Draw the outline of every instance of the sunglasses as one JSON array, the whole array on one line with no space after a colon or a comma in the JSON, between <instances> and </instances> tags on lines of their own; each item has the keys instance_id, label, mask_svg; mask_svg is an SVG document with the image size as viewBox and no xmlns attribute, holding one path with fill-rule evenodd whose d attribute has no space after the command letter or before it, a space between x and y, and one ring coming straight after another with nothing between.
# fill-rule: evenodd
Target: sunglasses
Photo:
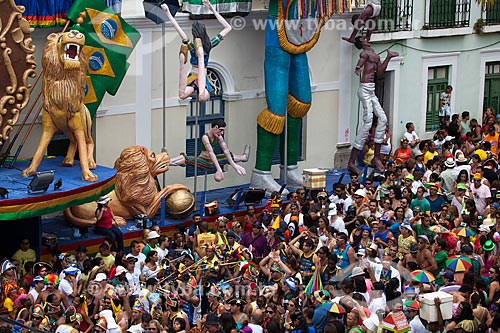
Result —
<instances>
[{"instance_id":1,"label":"sunglasses","mask_svg":"<svg viewBox=\"0 0 500 333\"><path fill-rule=\"evenodd\" d=\"M489 271L490 274L495 274L497 272L493 271Z\"/></svg>"},{"instance_id":2,"label":"sunglasses","mask_svg":"<svg viewBox=\"0 0 500 333\"><path fill-rule=\"evenodd\" d=\"M264 311L268 314L274 314L274 311L265 310L267 311Z\"/></svg>"},{"instance_id":3,"label":"sunglasses","mask_svg":"<svg viewBox=\"0 0 500 333\"><path fill-rule=\"evenodd\" d=\"M418 244L426 244L426 242L420 241L419 240Z\"/></svg>"}]
</instances>

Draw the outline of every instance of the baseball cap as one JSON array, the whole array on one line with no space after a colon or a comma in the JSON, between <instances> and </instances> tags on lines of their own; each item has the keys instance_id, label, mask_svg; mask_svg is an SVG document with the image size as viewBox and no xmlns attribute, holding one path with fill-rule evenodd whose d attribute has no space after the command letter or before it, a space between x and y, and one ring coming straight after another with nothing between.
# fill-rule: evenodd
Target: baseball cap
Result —
<instances>
[{"instance_id":1,"label":"baseball cap","mask_svg":"<svg viewBox=\"0 0 500 333\"><path fill-rule=\"evenodd\" d=\"M127 270L122 266L117 266L115 275L117 276L127 272Z\"/></svg>"},{"instance_id":2,"label":"baseball cap","mask_svg":"<svg viewBox=\"0 0 500 333\"><path fill-rule=\"evenodd\" d=\"M410 245L409 252L412 254L414 254L418 252L418 244L416 243L411 243Z\"/></svg>"},{"instance_id":3,"label":"baseball cap","mask_svg":"<svg viewBox=\"0 0 500 333\"><path fill-rule=\"evenodd\" d=\"M366 193L363 189L359 189L355 191L354 195L364 197L362 198L366 198Z\"/></svg>"},{"instance_id":4,"label":"baseball cap","mask_svg":"<svg viewBox=\"0 0 500 333\"><path fill-rule=\"evenodd\" d=\"M440 275L444 278L450 281L454 281L454 273L450 270L445 270L447 271L440 272L439 275Z\"/></svg>"},{"instance_id":5,"label":"baseball cap","mask_svg":"<svg viewBox=\"0 0 500 333\"><path fill-rule=\"evenodd\" d=\"M459 185L458 183L456 187L457 189L458 190L466 190L466 188L465 184L461 183L459 183Z\"/></svg>"},{"instance_id":6,"label":"baseball cap","mask_svg":"<svg viewBox=\"0 0 500 333\"><path fill-rule=\"evenodd\" d=\"M98 273L95 278L94 281L98 282L105 281L107 278L105 274L103 273Z\"/></svg>"},{"instance_id":7,"label":"baseball cap","mask_svg":"<svg viewBox=\"0 0 500 333\"><path fill-rule=\"evenodd\" d=\"M419 234L418 239L422 239L426 241L426 243L429 243L429 238L425 235L420 235Z\"/></svg>"}]
</instances>

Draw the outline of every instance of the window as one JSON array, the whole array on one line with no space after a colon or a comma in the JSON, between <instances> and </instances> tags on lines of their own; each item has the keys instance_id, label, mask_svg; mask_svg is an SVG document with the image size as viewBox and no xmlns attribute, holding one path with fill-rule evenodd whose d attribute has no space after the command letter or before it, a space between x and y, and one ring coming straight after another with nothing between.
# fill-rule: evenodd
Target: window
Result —
<instances>
[{"instance_id":1,"label":"window","mask_svg":"<svg viewBox=\"0 0 500 333\"><path fill-rule=\"evenodd\" d=\"M469 26L470 16L471 0L426 0L426 9L428 13L425 26L428 28L446 28L467 27Z\"/></svg>"},{"instance_id":2,"label":"window","mask_svg":"<svg viewBox=\"0 0 500 333\"><path fill-rule=\"evenodd\" d=\"M440 123L438 115L439 109L440 94L444 91L447 85L449 85L448 81L449 73L450 66L441 66L439 67L429 67L428 70L427 98L426 117L426 132L437 131L439 128L439 123Z\"/></svg>"},{"instance_id":3,"label":"window","mask_svg":"<svg viewBox=\"0 0 500 333\"><path fill-rule=\"evenodd\" d=\"M485 11L486 15L486 23L489 24L499 24L500 22L500 0L495 0L492 5L487 7Z\"/></svg>"},{"instance_id":4,"label":"window","mask_svg":"<svg viewBox=\"0 0 500 333\"><path fill-rule=\"evenodd\" d=\"M376 25L375 31L380 32L396 31L407 30L411 30L412 23L413 5L413 0L381 0L381 11L378 17Z\"/></svg>"},{"instance_id":5,"label":"window","mask_svg":"<svg viewBox=\"0 0 500 333\"><path fill-rule=\"evenodd\" d=\"M221 81L217 73L209 68L207 68L207 76L209 80L214 88L209 101L205 103L199 103L198 118L198 126L196 126L196 110L197 104L196 95L193 95L194 97L191 101L186 122L186 154L189 156L199 156L202 147L201 136L211 128L211 123L217 119L224 119L224 102L222 98L223 91ZM194 166L186 165L186 177L190 177L194 176ZM195 145L196 131L198 131L198 142L197 151L195 154ZM205 175L205 170L198 168L198 175ZM223 153L221 149L219 148L215 150L216 155ZM215 169L208 171L209 175L215 173Z\"/></svg>"},{"instance_id":6,"label":"window","mask_svg":"<svg viewBox=\"0 0 500 333\"><path fill-rule=\"evenodd\" d=\"M484 99L483 106L483 110L486 110L487 107L493 107L497 114L500 110L500 62L486 62L485 81Z\"/></svg>"}]
</instances>

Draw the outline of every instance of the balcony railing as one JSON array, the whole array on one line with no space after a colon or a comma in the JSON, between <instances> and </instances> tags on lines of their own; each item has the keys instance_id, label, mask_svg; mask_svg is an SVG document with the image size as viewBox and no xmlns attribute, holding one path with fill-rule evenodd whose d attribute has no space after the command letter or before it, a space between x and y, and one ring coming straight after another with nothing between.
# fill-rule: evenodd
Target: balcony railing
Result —
<instances>
[{"instance_id":1,"label":"balcony railing","mask_svg":"<svg viewBox=\"0 0 500 333\"><path fill-rule=\"evenodd\" d=\"M470 16L471 0L426 0L426 22L425 27L430 29L443 28L448 28L469 27L470 21Z\"/></svg>"},{"instance_id":2,"label":"balcony railing","mask_svg":"<svg viewBox=\"0 0 500 333\"><path fill-rule=\"evenodd\" d=\"M381 11L378 17L376 24L375 32L391 32L396 31L411 30L412 26L413 4L413 0L381 0Z\"/></svg>"},{"instance_id":3,"label":"balcony railing","mask_svg":"<svg viewBox=\"0 0 500 333\"><path fill-rule=\"evenodd\" d=\"M500 0L496 0L492 6L491 7L487 7L485 11L485 20L486 24L500 24Z\"/></svg>"}]
</instances>

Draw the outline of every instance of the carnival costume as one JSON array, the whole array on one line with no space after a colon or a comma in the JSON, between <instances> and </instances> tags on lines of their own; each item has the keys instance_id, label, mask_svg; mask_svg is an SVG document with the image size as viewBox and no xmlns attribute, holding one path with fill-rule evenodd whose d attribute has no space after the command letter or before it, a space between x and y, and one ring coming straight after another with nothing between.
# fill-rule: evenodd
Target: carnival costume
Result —
<instances>
[{"instance_id":1,"label":"carnival costume","mask_svg":"<svg viewBox=\"0 0 500 333\"><path fill-rule=\"evenodd\" d=\"M271 173L272 160L277 138L281 136L281 161L283 164L285 118L288 111L287 130L288 141L287 150L287 171L287 184L294 185L298 183L302 184L301 175L299 178L297 165L299 145L299 138L302 119L310 109L311 103L311 92L308 61L306 53L315 45L319 37L321 27L326 23L334 11L333 4L320 2L312 7L310 1L296 0L271 0L269 4L269 14L266 25L266 38L265 61L264 65L267 108L260 113L257 119L257 157L256 164L252 177L252 186L264 187L271 191L279 189L279 185L275 183Z\"/></svg>"}]
</instances>

